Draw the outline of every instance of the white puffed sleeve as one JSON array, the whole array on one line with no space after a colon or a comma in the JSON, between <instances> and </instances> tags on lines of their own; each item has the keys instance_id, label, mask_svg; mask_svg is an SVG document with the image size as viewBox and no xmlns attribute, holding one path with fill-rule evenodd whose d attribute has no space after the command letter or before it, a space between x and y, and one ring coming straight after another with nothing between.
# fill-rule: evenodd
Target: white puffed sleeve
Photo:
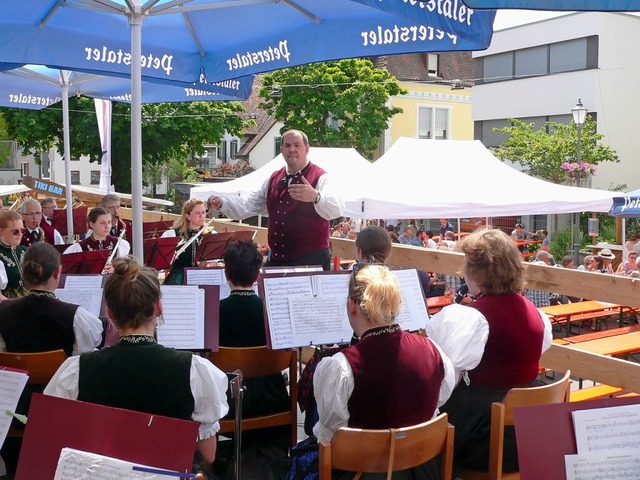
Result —
<instances>
[{"instance_id":1,"label":"white puffed sleeve","mask_svg":"<svg viewBox=\"0 0 640 480\"><path fill-rule=\"evenodd\" d=\"M346 357L341 353L336 353L335 355L322 359L318 364L314 373L313 381L314 387L314 395L316 400L319 420L313 428L313 432L320 443L330 443L335 432L340 428L349 424L348 401L354 389L354 381L352 369Z\"/></svg>"},{"instance_id":2,"label":"white puffed sleeve","mask_svg":"<svg viewBox=\"0 0 640 480\"><path fill-rule=\"evenodd\" d=\"M44 394L67 399L77 400L79 391L79 356L73 356L66 359L54 375L44 390Z\"/></svg>"},{"instance_id":3,"label":"white puffed sleeve","mask_svg":"<svg viewBox=\"0 0 640 480\"><path fill-rule=\"evenodd\" d=\"M456 381L460 379L460 374L464 371L472 370L480 363L489 334L489 325L484 315L477 310L463 305L454 304L444 308L427 320L426 331L428 336L444 353L451 361L455 371Z\"/></svg>"},{"instance_id":4,"label":"white puffed sleeve","mask_svg":"<svg viewBox=\"0 0 640 480\"><path fill-rule=\"evenodd\" d=\"M229 410L226 395L228 380L225 374L208 360L193 354L190 375L190 384L195 403L192 419L200 423L199 434L199 440L204 440L216 434L220 429L219 420L225 416Z\"/></svg>"}]
</instances>

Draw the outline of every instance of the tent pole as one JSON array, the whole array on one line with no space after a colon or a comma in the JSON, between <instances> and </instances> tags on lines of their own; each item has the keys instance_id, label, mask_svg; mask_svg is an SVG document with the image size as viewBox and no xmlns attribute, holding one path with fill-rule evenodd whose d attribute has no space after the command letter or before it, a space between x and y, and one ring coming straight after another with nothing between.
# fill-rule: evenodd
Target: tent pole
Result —
<instances>
[{"instance_id":1,"label":"tent pole","mask_svg":"<svg viewBox=\"0 0 640 480\"><path fill-rule=\"evenodd\" d=\"M141 130L141 67L142 15L140 1L134 2L136 11L132 12L129 20L131 27L131 169L132 203L132 231L133 253L141 262L143 259L142 205L142 153Z\"/></svg>"},{"instance_id":2,"label":"tent pole","mask_svg":"<svg viewBox=\"0 0 640 480\"><path fill-rule=\"evenodd\" d=\"M66 207L67 227L68 231L67 236L67 243L73 243L74 234L73 227L73 207L71 181L70 150L69 113L69 100L68 95L69 89L68 72L64 71L60 71L60 79L62 95L63 112L63 142L64 148L65 182L66 190L65 188Z\"/></svg>"}]
</instances>

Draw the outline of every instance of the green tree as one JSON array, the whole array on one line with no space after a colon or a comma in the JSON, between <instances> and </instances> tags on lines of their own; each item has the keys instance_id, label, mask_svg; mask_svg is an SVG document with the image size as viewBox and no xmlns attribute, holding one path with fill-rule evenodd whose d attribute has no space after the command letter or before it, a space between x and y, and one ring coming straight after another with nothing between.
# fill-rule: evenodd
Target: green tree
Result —
<instances>
[{"instance_id":1,"label":"green tree","mask_svg":"<svg viewBox=\"0 0 640 480\"><path fill-rule=\"evenodd\" d=\"M535 129L534 123L527 123L517 119L510 119L511 125L493 130L509 135L509 138L498 147L492 149L495 155L502 160L507 160L519 163L525 173L557 183L565 183L572 181L561 167L562 162L576 162L577 146L577 130L574 123L566 124L554 122L547 122L544 128ZM607 145L599 143L604 135L596 133L596 124L588 115L581 131L581 161L595 165L605 162L619 162L617 153Z\"/></svg>"},{"instance_id":2,"label":"green tree","mask_svg":"<svg viewBox=\"0 0 640 480\"><path fill-rule=\"evenodd\" d=\"M245 109L240 102L192 102L180 103L146 104L142 106L142 133L143 171L150 172L157 170L157 166L173 160L186 167L186 159L203 154L205 143L218 143L226 132L232 135L242 136L246 123L238 114ZM36 153L55 148L63 155L62 113L59 107L37 111L2 109L10 138L17 140L28 153ZM100 161L101 149L93 100L83 97L72 97L69 103L71 157L89 156L91 161ZM112 180L117 190L123 192L131 192L131 144L130 105L122 103L114 103L112 125Z\"/></svg>"},{"instance_id":3,"label":"green tree","mask_svg":"<svg viewBox=\"0 0 640 480\"><path fill-rule=\"evenodd\" d=\"M4 165L11 155L11 151L10 147L8 143L9 139L5 120L0 112L0 167Z\"/></svg>"},{"instance_id":4,"label":"green tree","mask_svg":"<svg viewBox=\"0 0 640 480\"><path fill-rule=\"evenodd\" d=\"M265 75L259 95L264 101L258 106L285 123L283 131L292 128L302 130L307 134L312 145L330 147L352 147L370 159L378 147L381 134L388 128L390 118L402 112L402 108L394 108L387 105L388 97L406 93L387 70L375 68L371 61L362 59L347 59L331 62L317 63L276 71Z\"/></svg>"}]
</instances>

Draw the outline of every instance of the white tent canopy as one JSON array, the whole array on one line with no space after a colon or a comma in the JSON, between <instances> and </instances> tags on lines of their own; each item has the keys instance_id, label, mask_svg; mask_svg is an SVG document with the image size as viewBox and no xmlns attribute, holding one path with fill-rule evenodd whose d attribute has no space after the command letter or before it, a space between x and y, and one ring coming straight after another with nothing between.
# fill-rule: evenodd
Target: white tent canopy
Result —
<instances>
[{"instance_id":1,"label":"white tent canopy","mask_svg":"<svg viewBox=\"0 0 640 480\"><path fill-rule=\"evenodd\" d=\"M25 192L30 190L30 188L24 185L0 185L0 196L11 195L9 194L20 193Z\"/></svg>"},{"instance_id":2,"label":"white tent canopy","mask_svg":"<svg viewBox=\"0 0 640 480\"><path fill-rule=\"evenodd\" d=\"M383 156L373 163L368 177L359 176L360 197L356 202L348 201L346 215L354 217L375 218L450 218L510 216L570 213L586 211L595 212L607 212L611 207L612 199L616 192L560 185L538 179L518 171L499 160L480 141L430 140L399 138Z\"/></svg>"},{"instance_id":3,"label":"white tent canopy","mask_svg":"<svg viewBox=\"0 0 640 480\"><path fill-rule=\"evenodd\" d=\"M358 197L350 194L353 184L368 177L372 164L352 148L331 148L311 147L308 156L309 160L323 169L332 176L332 181L337 191L342 193L346 200L354 200ZM213 183L191 189L191 197L206 201L211 195L226 196L237 196L258 190L269 177L274 172L286 165L284 157L280 154L260 168L242 177L224 183Z\"/></svg>"}]
</instances>

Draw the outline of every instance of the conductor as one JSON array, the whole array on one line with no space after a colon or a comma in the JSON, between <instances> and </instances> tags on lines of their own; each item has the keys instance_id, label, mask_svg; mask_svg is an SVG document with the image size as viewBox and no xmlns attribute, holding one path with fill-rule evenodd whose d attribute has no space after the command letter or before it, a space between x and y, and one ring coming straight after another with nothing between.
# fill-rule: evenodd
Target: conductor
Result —
<instances>
[{"instance_id":1,"label":"conductor","mask_svg":"<svg viewBox=\"0 0 640 480\"><path fill-rule=\"evenodd\" d=\"M269 217L268 242L271 251L267 265L276 266L321 265L325 270L329 270L331 262L329 239L329 220L339 217L344 206L344 200L331 190L331 178L323 169L310 162L307 157L309 150L308 138L304 132L297 130L290 130L284 133L280 150L286 162L286 166L272 174L263 184L259 190L237 197L225 197L211 196L208 200L209 206L218 210L227 216L237 220L260 214L267 210Z\"/></svg>"}]
</instances>

